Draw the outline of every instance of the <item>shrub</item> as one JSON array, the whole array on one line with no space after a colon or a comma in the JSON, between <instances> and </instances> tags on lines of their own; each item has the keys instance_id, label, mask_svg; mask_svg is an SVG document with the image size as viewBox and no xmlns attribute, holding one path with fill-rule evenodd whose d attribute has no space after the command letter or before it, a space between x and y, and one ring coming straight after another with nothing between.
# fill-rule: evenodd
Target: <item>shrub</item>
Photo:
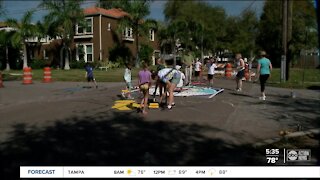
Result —
<instances>
[{"instance_id":1,"label":"shrub","mask_svg":"<svg viewBox=\"0 0 320 180\"><path fill-rule=\"evenodd\" d=\"M39 59L33 59L29 61L29 64L32 69L41 69L47 66L50 66L50 64L47 60Z\"/></svg>"},{"instance_id":2,"label":"shrub","mask_svg":"<svg viewBox=\"0 0 320 180\"><path fill-rule=\"evenodd\" d=\"M110 62L115 63L119 63L120 66L123 66L125 63L130 61L132 57L132 54L129 48L125 46L115 45L113 48L109 49L109 64Z\"/></svg>"},{"instance_id":3,"label":"shrub","mask_svg":"<svg viewBox=\"0 0 320 180\"><path fill-rule=\"evenodd\" d=\"M83 69L85 65L85 61L81 60L80 62L80 60L78 61L74 60L70 62L70 68L73 69Z\"/></svg>"},{"instance_id":4,"label":"shrub","mask_svg":"<svg viewBox=\"0 0 320 180\"><path fill-rule=\"evenodd\" d=\"M150 65L152 63L151 60L152 55L154 50L153 49L151 46L144 44L142 44L139 52L139 58L141 59L141 63L144 62Z\"/></svg>"}]
</instances>

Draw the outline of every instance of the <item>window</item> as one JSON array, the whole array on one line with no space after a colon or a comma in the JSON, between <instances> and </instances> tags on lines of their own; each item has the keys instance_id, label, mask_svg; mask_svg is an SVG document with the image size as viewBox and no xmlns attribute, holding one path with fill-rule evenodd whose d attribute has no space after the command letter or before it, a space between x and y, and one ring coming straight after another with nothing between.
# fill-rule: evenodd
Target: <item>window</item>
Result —
<instances>
[{"instance_id":1,"label":"window","mask_svg":"<svg viewBox=\"0 0 320 180\"><path fill-rule=\"evenodd\" d=\"M43 58L46 60L50 59L49 58L46 50L43 50Z\"/></svg>"},{"instance_id":2,"label":"window","mask_svg":"<svg viewBox=\"0 0 320 180\"><path fill-rule=\"evenodd\" d=\"M76 25L76 34L92 34L93 30L92 31L93 25L93 19L91 16L90 18L86 18L86 21L85 19L87 26L85 28L79 25Z\"/></svg>"},{"instance_id":3,"label":"window","mask_svg":"<svg viewBox=\"0 0 320 180\"><path fill-rule=\"evenodd\" d=\"M155 30L151 29L149 31L149 39L150 41L154 41L154 31Z\"/></svg>"},{"instance_id":4,"label":"window","mask_svg":"<svg viewBox=\"0 0 320 180\"><path fill-rule=\"evenodd\" d=\"M107 30L110 31L111 29L111 25L110 21L107 25Z\"/></svg>"},{"instance_id":5,"label":"window","mask_svg":"<svg viewBox=\"0 0 320 180\"><path fill-rule=\"evenodd\" d=\"M77 52L76 50L77 55L77 57L76 55L78 61L84 61L86 62L91 61L92 63L93 59L93 45L91 44L78 44L77 47Z\"/></svg>"},{"instance_id":6,"label":"window","mask_svg":"<svg viewBox=\"0 0 320 180\"><path fill-rule=\"evenodd\" d=\"M86 34L92 34L92 25L93 21L92 23L93 19L94 18L88 18L87 20L86 18L86 23L87 25L86 30Z\"/></svg>"},{"instance_id":7,"label":"window","mask_svg":"<svg viewBox=\"0 0 320 180\"><path fill-rule=\"evenodd\" d=\"M129 28L127 26L123 32L123 38L127 40L133 40L133 34L132 30L133 32L132 28Z\"/></svg>"},{"instance_id":8,"label":"window","mask_svg":"<svg viewBox=\"0 0 320 180\"><path fill-rule=\"evenodd\" d=\"M87 62L90 61L92 62L93 60L92 45L87 45L86 48L86 60Z\"/></svg>"}]
</instances>

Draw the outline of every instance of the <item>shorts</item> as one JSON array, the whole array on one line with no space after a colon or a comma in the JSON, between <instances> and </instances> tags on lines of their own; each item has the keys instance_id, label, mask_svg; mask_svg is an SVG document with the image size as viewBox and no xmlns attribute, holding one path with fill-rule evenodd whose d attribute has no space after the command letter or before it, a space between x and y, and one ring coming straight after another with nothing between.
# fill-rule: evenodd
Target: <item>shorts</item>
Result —
<instances>
[{"instance_id":1,"label":"shorts","mask_svg":"<svg viewBox=\"0 0 320 180\"><path fill-rule=\"evenodd\" d=\"M212 80L214 75L212 74L208 74L208 80Z\"/></svg>"},{"instance_id":2,"label":"shorts","mask_svg":"<svg viewBox=\"0 0 320 180\"><path fill-rule=\"evenodd\" d=\"M129 89L127 90L131 90L133 87L131 82L126 82L126 87Z\"/></svg>"},{"instance_id":3,"label":"shorts","mask_svg":"<svg viewBox=\"0 0 320 180\"><path fill-rule=\"evenodd\" d=\"M172 83L177 85L178 84L179 84L181 78L181 74L179 73L175 73L173 77L170 81Z\"/></svg>"},{"instance_id":4,"label":"shorts","mask_svg":"<svg viewBox=\"0 0 320 180\"><path fill-rule=\"evenodd\" d=\"M148 90L149 88L149 83L143 83L145 84L141 84L139 88L140 88L141 92L142 90L143 92Z\"/></svg>"},{"instance_id":5,"label":"shorts","mask_svg":"<svg viewBox=\"0 0 320 180\"><path fill-rule=\"evenodd\" d=\"M195 75L197 78L200 74L200 71L195 71Z\"/></svg>"},{"instance_id":6,"label":"shorts","mask_svg":"<svg viewBox=\"0 0 320 180\"><path fill-rule=\"evenodd\" d=\"M245 73L244 74L244 70L242 70L238 72L236 76L238 79L242 79L243 78Z\"/></svg>"},{"instance_id":7,"label":"shorts","mask_svg":"<svg viewBox=\"0 0 320 180\"><path fill-rule=\"evenodd\" d=\"M95 78L93 76L89 76L88 78L87 76L87 80L88 82L95 81Z\"/></svg>"}]
</instances>

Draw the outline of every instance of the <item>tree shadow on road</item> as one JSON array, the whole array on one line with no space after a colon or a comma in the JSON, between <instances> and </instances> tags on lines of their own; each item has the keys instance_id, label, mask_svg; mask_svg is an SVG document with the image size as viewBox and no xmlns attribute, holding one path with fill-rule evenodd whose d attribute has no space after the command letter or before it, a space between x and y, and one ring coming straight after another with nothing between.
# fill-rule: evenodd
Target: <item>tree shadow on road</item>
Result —
<instances>
[{"instance_id":1,"label":"tree shadow on road","mask_svg":"<svg viewBox=\"0 0 320 180\"><path fill-rule=\"evenodd\" d=\"M112 166L147 166L151 165L164 166L170 166L190 165L194 166L233 165L266 165L264 157L263 150L254 149L249 145L238 146L226 143L220 139L210 138L200 133L203 130L208 130L207 125L206 127L194 124L185 124L173 122L157 121L147 121L140 117L129 113L115 113L111 115L103 114L93 116L80 118L73 118L57 121L54 126L42 127L32 127L25 124L18 124L13 127L12 133L7 140L0 144L0 174L4 174L5 179L19 179L19 166Z\"/></svg>"}]
</instances>

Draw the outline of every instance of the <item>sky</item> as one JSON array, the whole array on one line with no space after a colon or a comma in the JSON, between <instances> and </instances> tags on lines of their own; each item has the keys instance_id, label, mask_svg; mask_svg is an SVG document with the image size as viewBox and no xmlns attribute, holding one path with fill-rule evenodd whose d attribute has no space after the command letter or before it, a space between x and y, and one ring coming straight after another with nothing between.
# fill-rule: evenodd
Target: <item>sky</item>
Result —
<instances>
[{"instance_id":1,"label":"sky","mask_svg":"<svg viewBox=\"0 0 320 180\"><path fill-rule=\"evenodd\" d=\"M4 21L8 18L14 18L19 20L27 10L37 9L33 17L33 21L35 22L42 19L42 17L46 14L46 10L42 10L37 7L41 0L3 0L3 8L5 9L6 15L0 17L0 21ZM264 0L208 0L207 2L215 6L219 6L225 9L227 14L233 16L240 15L242 11L248 8L254 9L259 17L261 15L263 6ZM166 0L154 0L150 6L150 15L146 18L150 18L158 20L163 21L164 19L163 11ZM83 5L83 7L90 7L96 4L96 0L86 0Z\"/></svg>"}]
</instances>

